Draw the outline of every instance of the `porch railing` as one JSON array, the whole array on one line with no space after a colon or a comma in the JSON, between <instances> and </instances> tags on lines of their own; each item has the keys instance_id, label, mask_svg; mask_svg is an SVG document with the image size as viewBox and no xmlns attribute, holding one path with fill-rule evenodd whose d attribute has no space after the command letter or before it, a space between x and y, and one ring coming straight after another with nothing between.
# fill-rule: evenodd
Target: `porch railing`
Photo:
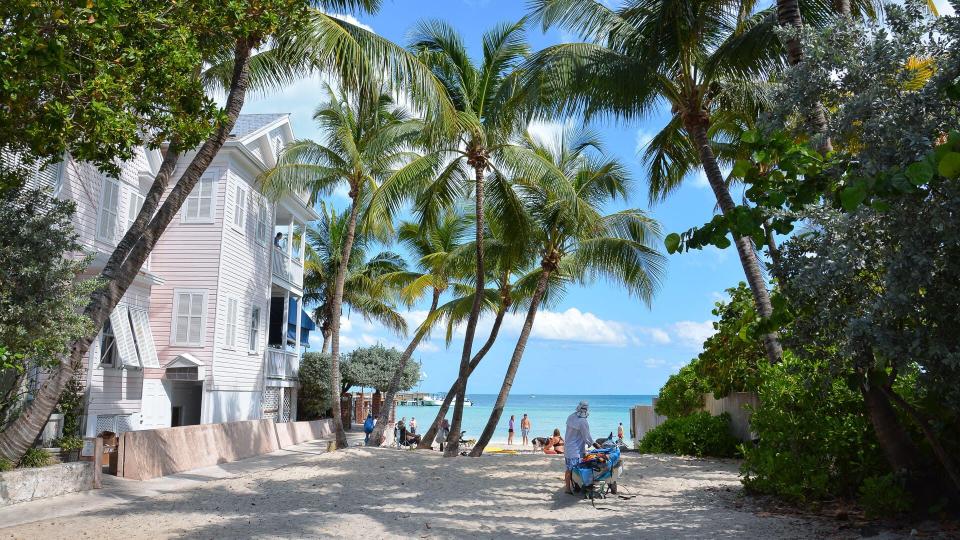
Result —
<instances>
[{"instance_id":1,"label":"porch railing","mask_svg":"<svg viewBox=\"0 0 960 540\"><path fill-rule=\"evenodd\" d=\"M266 377L272 378L296 379L298 376L299 364L299 360L295 352L283 350L273 347L266 348Z\"/></svg>"},{"instance_id":2,"label":"porch railing","mask_svg":"<svg viewBox=\"0 0 960 540\"><path fill-rule=\"evenodd\" d=\"M303 268L302 263L299 259L288 258L286 252L275 246L272 261L273 274L282 280L290 284L301 288L303 284Z\"/></svg>"}]
</instances>

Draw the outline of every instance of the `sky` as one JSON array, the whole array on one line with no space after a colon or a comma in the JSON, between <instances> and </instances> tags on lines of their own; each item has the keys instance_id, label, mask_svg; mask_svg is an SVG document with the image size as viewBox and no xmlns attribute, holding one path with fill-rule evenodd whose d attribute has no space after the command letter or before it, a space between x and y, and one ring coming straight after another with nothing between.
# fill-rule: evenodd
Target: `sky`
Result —
<instances>
[{"instance_id":1,"label":"sky","mask_svg":"<svg viewBox=\"0 0 960 540\"><path fill-rule=\"evenodd\" d=\"M656 394L667 378L702 351L702 343L713 331L713 304L727 295L723 292L744 279L735 249L710 249L669 256L662 285L649 307L603 281L584 287L572 287L560 303L538 313L512 392L523 394ZM692 174L668 200L649 206L638 150L665 124L669 110L663 110L647 119L625 123L604 122L592 124L605 141L606 150L630 167L637 186L627 205L647 211L661 223L664 233L679 232L707 222L714 212L715 200L702 172ZM346 16L394 42L405 45L409 30L421 19L442 18L460 31L472 54L479 55L481 34L499 22L513 22L525 15L525 2L518 0L386 0L378 14ZM247 100L243 113L290 113L294 133L297 138L318 138L311 119L312 112L323 98L323 89L318 78L309 78L280 91ZM422 391L445 392L456 378L462 344L460 335L446 348L441 330L422 343L414 357L422 363ZM496 344L469 380L467 393L498 393L525 314L508 315ZM407 340L345 311L341 341L344 350L378 343L404 350ZM555 28L542 33L538 26L530 26L527 39L534 50L575 38ZM412 328L425 318L425 306L404 313ZM485 342L492 321L481 320L475 342ZM344 194L334 194L332 203L342 207L348 202ZM321 337L310 336L315 350L319 350ZM944 0L936 4L949 8Z\"/></svg>"}]
</instances>

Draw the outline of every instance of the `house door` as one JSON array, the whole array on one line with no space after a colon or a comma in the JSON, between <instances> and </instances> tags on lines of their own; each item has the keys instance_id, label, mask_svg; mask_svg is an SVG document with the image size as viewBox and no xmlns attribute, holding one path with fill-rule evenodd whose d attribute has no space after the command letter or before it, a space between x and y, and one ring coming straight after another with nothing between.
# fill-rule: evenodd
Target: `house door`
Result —
<instances>
[{"instance_id":1,"label":"house door","mask_svg":"<svg viewBox=\"0 0 960 540\"><path fill-rule=\"evenodd\" d=\"M178 427L183 425L183 406L171 406L171 427Z\"/></svg>"}]
</instances>

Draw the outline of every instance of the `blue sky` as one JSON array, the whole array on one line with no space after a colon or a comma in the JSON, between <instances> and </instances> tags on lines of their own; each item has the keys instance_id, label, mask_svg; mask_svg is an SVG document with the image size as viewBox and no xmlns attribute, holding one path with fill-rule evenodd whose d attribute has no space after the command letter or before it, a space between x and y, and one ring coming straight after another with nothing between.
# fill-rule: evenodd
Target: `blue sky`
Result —
<instances>
[{"instance_id":1,"label":"blue sky","mask_svg":"<svg viewBox=\"0 0 960 540\"><path fill-rule=\"evenodd\" d=\"M515 393L560 394L655 394L668 377L698 353L703 340L712 332L712 308L725 290L744 278L733 248L669 256L665 279L650 308L603 282L584 288L572 288L560 304L539 314L513 389ZM649 208L647 203L645 180L636 149L663 125L668 110L655 117L630 124L595 123L609 151L631 167L638 186L628 205L648 210L662 225L665 232L682 231L711 219L715 202L702 174L692 175L670 199ZM358 21L397 43L405 43L408 30L421 18L443 18L460 31L473 52L478 54L481 34L500 21L515 21L524 15L524 2L513 0L387 0L378 15L357 15ZM278 93L248 99L245 113L290 112L296 137L316 137L310 116L324 94L317 79L308 79ZM496 344L470 380L467 393L496 393L499 389L522 322L522 313L508 319ZM457 340L446 350L440 331L414 355L421 360L426 377L422 384L424 391L446 391L456 376L462 341ZM355 316L345 321L342 341L347 349L378 342L403 348L407 341ZM554 29L543 34L536 26L527 33L534 50L573 38ZM482 321L477 337L481 344L486 338L489 321ZM423 319L423 311L415 310L407 315L413 323Z\"/></svg>"}]
</instances>

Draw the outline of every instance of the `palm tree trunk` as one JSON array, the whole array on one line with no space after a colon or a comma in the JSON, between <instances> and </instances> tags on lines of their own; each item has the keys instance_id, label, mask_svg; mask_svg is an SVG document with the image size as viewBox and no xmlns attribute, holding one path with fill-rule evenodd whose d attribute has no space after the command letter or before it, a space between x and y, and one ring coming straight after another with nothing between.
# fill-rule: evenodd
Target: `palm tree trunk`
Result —
<instances>
[{"instance_id":1,"label":"palm tree trunk","mask_svg":"<svg viewBox=\"0 0 960 540\"><path fill-rule=\"evenodd\" d=\"M550 275L552 270L545 268L540 276L535 290L519 337L498 396L485 428L470 453L470 457L480 457L492 437L503 412L504 407L519 367L527 342L529 338L539 305L545 293Z\"/></svg>"},{"instance_id":2,"label":"palm tree trunk","mask_svg":"<svg viewBox=\"0 0 960 540\"><path fill-rule=\"evenodd\" d=\"M413 338L402 354L397 367L391 379L385 394L384 401L377 419L374 430L371 435L372 446L380 446L382 438L392 410L396 393L406 365L427 332L426 328L415 333ZM431 305L427 315L428 319L437 309L441 293L440 289L434 288Z\"/></svg>"},{"instance_id":3,"label":"palm tree trunk","mask_svg":"<svg viewBox=\"0 0 960 540\"><path fill-rule=\"evenodd\" d=\"M726 214L733 211L736 206L730 194L710 145L707 133L708 121L704 119L687 121L687 130L693 137L699 154L700 160L722 212ZM749 237L741 237L734 234L735 242L742 267L753 295L757 311L762 319L768 319L773 313L771 301L755 254L753 240ZM763 336L764 344L770 363L779 363L783 354L777 333L771 332Z\"/></svg>"},{"instance_id":4,"label":"palm tree trunk","mask_svg":"<svg viewBox=\"0 0 960 540\"><path fill-rule=\"evenodd\" d=\"M43 428L65 387L76 371L82 367L84 358L104 323L133 281L155 245L231 132L243 105L249 80L249 61L251 52L257 41L244 38L237 40L234 50L234 68L230 89L225 106L225 119L202 145L163 203L112 276L100 275L106 282L91 294L90 300L83 311L97 331L71 343L69 355L40 387L34 399L24 410L21 415L0 434L0 456L15 462L27 451Z\"/></svg>"},{"instance_id":5,"label":"palm tree trunk","mask_svg":"<svg viewBox=\"0 0 960 540\"><path fill-rule=\"evenodd\" d=\"M484 252L483 240L484 232L484 176L486 164L485 159L478 163L474 163L475 177L475 205L476 221L475 225L476 265L475 294L465 333L463 347L458 375L458 379L463 381L457 392L457 401L454 408L450 431L444 453L445 457L456 457L459 453L459 435L461 428L467 381L474 337L482 305L485 283Z\"/></svg>"},{"instance_id":6,"label":"palm tree trunk","mask_svg":"<svg viewBox=\"0 0 960 540\"><path fill-rule=\"evenodd\" d=\"M341 259L338 269L333 298L331 300L331 318L330 322L331 344L331 401L337 448L344 448L348 446L341 414L341 379L339 362L340 346L340 319L346 274L354 242L360 197L356 187L352 187L350 193L352 202L348 224L341 255Z\"/></svg>"},{"instance_id":7,"label":"palm tree trunk","mask_svg":"<svg viewBox=\"0 0 960 540\"><path fill-rule=\"evenodd\" d=\"M458 390L463 381L458 377L453 384L447 393L442 404L439 409L437 414L430 426L423 436L420 443L418 445L418 449L431 449L442 419L446 416L454 396L458 395ZM471 360L467 374L468 379L495 342L504 317L508 307L503 304L498 311L492 328L488 338L485 343Z\"/></svg>"},{"instance_id":8,"label":"palm tree trunk","mask_svg":"<svg viewBox=\"0 0 960 540\"><path fill-rule=\"evenodd\" d=\"M325 354L329 352L330 343L331 339L331 334L328 328L322 331L323 339L323 343L321 353Z\"/></svg>"}]
</instances>

